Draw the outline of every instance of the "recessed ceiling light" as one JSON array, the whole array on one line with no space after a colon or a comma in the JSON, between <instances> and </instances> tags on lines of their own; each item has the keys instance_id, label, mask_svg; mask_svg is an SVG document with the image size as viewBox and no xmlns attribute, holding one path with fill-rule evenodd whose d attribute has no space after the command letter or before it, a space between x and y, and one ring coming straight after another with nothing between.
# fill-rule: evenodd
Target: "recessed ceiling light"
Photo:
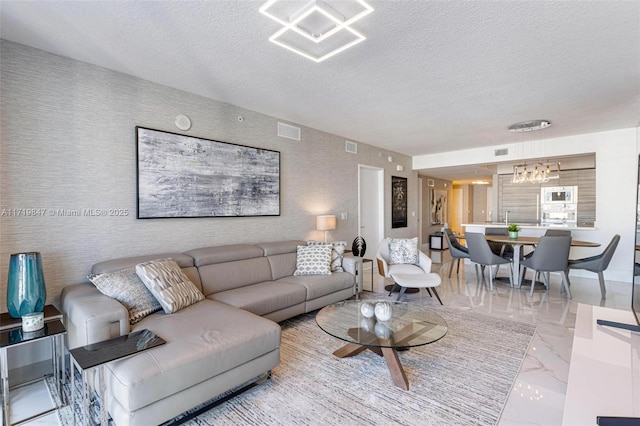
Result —
<instances>
[{"instance_id":1,"label":"recessed ceiling light","mask_svg":"<svg viewBox=\"0 0 640 426\"><path fill-rule=\"evenodd\" d=\"M536 119L538 120L530 120L517 123L513 124L508 127L508 130L512 132L527 132L531 131L540 130L549 127L552 123L548 120L542 120Z\"/></svg>"}]
</instances>

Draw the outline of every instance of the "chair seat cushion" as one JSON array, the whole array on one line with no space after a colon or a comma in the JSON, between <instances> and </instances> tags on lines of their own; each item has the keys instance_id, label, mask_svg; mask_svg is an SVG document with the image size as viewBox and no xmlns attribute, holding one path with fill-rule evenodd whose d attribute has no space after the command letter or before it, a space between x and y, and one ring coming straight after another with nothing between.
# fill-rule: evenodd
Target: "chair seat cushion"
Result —
<instances>
[{"instance_id":1,"label":"chair seat cushion","mask_svg":"<svg viewBox=\"0 0 640 426\"><path fill-rule=\"evenodd\" d=\"M388 270L390 275L397 274L425 274L425 271L416 265L404 264L394 264L389 266Z\"/></svg>"},{"instance_id":2,"label":"chair seat cushion","mask_svg":"<svg viewBox=\"0 0 640 426\"><path fill-rule=\"evenodd\" d=\"M415 288L429 288L438 286L441 284L441 280L440 276L436 273L431 273L419 275L417 274L393 274L392 272L392 277L396 283L402 287Z\"/></svg>"},{"instance_id":3,"label":"chair seat cushion","mask_svg":"<svg viewBox=\"0 0 640 426\"><path fill-rule=\"evenodd\" d=\"M129 358L107 364L105 377L110 394L128 411L133 411L218 375L279 348L281 328L278 324L249 312L214 301L205 299L172 314L160 312L150 315L132 327L132 331L148 329L164 339L167 343Z\"/></svg>"}]
</instances>

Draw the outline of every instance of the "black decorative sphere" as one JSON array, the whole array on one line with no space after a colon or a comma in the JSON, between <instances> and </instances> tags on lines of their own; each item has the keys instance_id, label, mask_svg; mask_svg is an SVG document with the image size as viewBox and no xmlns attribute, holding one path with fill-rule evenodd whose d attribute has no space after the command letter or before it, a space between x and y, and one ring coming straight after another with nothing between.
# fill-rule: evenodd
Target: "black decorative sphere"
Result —
<instances>
[{"instance_id":1,"label":"black decorative sphere","mask_svg":"<svg viewBox=\"0 0 640 426\"><path fill-rule=\"evenodd\" d=\"M364 239L360 236L359 236L354 239L354 240L352 244L352 251L353 255L359 257L363 257L366 251L366 243Z\"/></svg>"}]
</instances>

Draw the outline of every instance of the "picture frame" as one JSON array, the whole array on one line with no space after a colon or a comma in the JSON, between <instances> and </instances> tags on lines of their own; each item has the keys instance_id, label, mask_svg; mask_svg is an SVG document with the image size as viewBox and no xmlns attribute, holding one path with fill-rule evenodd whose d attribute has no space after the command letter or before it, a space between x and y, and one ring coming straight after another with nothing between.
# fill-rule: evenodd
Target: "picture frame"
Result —
<instances>
[{"instance_id":1,"label":"picture frame","mask_svg":"<svg viewBox=\"0 0 640 426\"><path fill-rule=\"evenodd\" d=\"M429 187L433 187L435 186L435 182L434 179L427 179L427 184Z\"/></svg>"},{"instance_id":2,"label":"picture frame","mask_svg":"<svg viewBox=\"0 0 640 426\"><path fill-rule=\"evenodd\" d=\"M136 126L137 179L137 217L141 219L168 218L235 217L260 216L280 216L280 152Z\"/></svg>"},{"instance_id":3,"label":"picture frame","mask_svg":"<svg viewBox=\"0 0 640 426\"><path fill-rule=\"evenodd\" d=\"M407 178L395 176L391 176L391 205L392 209L391 216L392 221L391 228L398 228L407 227L407 199L408 201L407 193Z\"/></svg>"},{"instance_id":4,"label":"picture frame","mask_svg":"<svg viewBox=\"0 0 640 426\"><path fill-rule=\"evenodd\" d=\"M430 191L430 225L440 225L444 224L446 220L447 208L447 190L437 190L433 188Z\"/></svg>"}]
</instances>

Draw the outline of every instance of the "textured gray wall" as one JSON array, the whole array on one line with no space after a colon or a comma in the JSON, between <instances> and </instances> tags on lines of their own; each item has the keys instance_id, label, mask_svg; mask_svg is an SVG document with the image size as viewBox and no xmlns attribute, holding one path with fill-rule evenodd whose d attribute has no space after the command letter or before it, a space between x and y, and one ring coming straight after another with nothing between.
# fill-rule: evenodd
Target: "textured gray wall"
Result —
<instances>
[{"instance_id":1,"label":"textured gray wall","mask_svg":"<svg viewBox=\"0 0 640 426\"><path fill-rule=\"evenodd\" d=\"M385 228L389 237L417 236L417 217L410 215L408 228L390 229L390 175L409 177L409 212L417 211L417 174L411 171L411 158L358 142L358 154L345 153L345 138L302 127L302 142L276 137L277 118L275 118L92 65L2 40L0 46L1 143L0 148L0 283L0 310L6 311L6 281L9 255L15 252L42 251L49 303L56 303L62 287L85 281L92 264L98 261L124 256L186 250L202 246L271 241L286 239L321 239L323 234L315 230L315 215L348 213L348 221L338 221L338 229L331 232L330 239L351 241L357 235L357 164L363 164L385 168ZM281 151L281 217L170 219L136 220L136 175L135 126L139 126ZM68 217L49 213L58 209L128 209L127 217ZM193 126L188 132L182 132L173 125L178 114L190 116ZM44 216L18 216L10 209L44 209ZM403 165L405 172L395 172L397 163ZM394 157L393 164L386 161L389 154ZM241 124L237 119L238 115L245 117Z\"/></svg>"}]
</instances>

